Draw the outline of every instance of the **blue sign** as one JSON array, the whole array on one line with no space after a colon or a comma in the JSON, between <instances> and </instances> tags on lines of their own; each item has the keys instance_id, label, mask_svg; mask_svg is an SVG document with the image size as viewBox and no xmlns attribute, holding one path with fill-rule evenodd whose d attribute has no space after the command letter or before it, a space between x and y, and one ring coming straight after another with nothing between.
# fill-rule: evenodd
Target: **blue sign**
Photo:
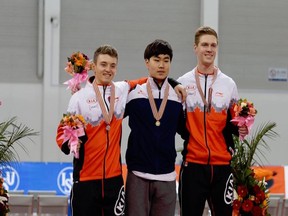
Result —
<instances>
[{"instance_id":1,"label":"blue sign","mask_svg":"<svg viewBox=\"0 0 288 216\"><path fill-rule=\"evenodd\" d=\"M0 165L0 169L2 173L2 177L4 178L4 186L8 191L23 190L25 194L30 190L54 190L59 195L70 195L70 191L72 187L73 181L73 167L72 163L42 162L13 162L8 165Z\"/></svg>"}]
</instances>

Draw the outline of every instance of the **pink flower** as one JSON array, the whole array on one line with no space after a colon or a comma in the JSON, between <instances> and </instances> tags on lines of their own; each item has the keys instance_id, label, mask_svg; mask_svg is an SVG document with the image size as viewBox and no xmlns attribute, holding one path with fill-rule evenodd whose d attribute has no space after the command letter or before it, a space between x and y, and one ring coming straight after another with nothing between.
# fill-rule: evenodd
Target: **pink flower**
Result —
<instances>
[{"instance_id":1,"label":"pink flower","mask_svg":"<svg viewBox=\"0 0 288 216\"><path fill-rule=\"evenodd\" d=\"M72 63L70 61L66 63L65 71L72 76L74 75L74 71Z\"/></svg>"}]
</instances>

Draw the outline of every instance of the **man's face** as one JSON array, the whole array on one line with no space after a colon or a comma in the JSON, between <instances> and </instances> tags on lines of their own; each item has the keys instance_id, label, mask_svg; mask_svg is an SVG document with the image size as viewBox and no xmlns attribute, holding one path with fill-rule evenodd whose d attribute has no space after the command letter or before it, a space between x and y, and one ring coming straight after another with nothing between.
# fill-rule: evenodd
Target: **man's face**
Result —
<instances>
[{"instance_id":1,"label":"man's face","mask_svg":"<svg viewBox=\"0 0 288 216\"><path fill-rule=\"evenodd\" d=\"M153 56L149 59L146 59L145 62L147 68L151 77L152 77L158 81L158 83L162 83L164 79L168 76L170 69L171 61L169 55L165 54L161 54L157 56Z\"/></svg>"},{"instance_id":2,"label":"man's face","mask_svg":"<svg viewBox=\"0 0 288 216\"><path fill-rule=\"evenodd\" d=\"M194 50L198 60L198 64L202 65L209 66L212 64L214 64L215 56L216 58L217 50L218 46L216 37L212 35L202 35L200 38L198 45L195 44L194 46Z\"/></svg>"},{"instance_id":3,"label":"man's face","mask_svg":"<svg viewBox=\"0 0 288 216\"><path fill-rule=\"evenodd\" d=\"M107 54L100 54L97 59L97 61L98 62L94 63L94 72L97 84L106 85L110 84L112 81L116 73L117 69L117 65L118 61L117 58L111 56Z\"/></svg>"}]
</instances>

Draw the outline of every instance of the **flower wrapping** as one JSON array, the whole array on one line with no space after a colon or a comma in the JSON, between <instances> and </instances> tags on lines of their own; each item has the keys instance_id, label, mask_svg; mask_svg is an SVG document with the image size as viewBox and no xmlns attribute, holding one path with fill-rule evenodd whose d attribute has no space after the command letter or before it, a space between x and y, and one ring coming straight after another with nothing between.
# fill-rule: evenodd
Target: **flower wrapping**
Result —
<instances>
[{"instance_id":1,"label":"flower wrapping","mask_svg":"<svg viewBox=\"0 0 288 216\"><path fill-rule=\"evenodd\" d=\"M68 89L72 89L70 90L74 93L81 89L80 83L85 82L88 78L88 74L86 70L86 72L82 72L82 74L80 74L76 73L73 78L72 78L67 81L63 83L67 85L68 85Z\"/></svg>"},{"instance_id":2,"label":"flower wrapping","mask_svg":"<svg viewBox=\"0 0 288 216\"><path fill-rule=\"evenodd\" d=\"M78 146L79 142L79 137L83 136L85 135L85 131L84 129L86 125L86 123L82 115L77 114L73 115L74 114L66 113L68 114L64 114L62 119L61 122L63 131L63 135L59 138L63 139L63 143L69 140L68 144L70 148L70 153L73 153L75 158L79 158Z\"/></svg>"},{"instance_id":3,"label":"flower wrapping","mask_svg":"<svg viewBox=\"0 0 288 216\"><path fill-rule=\"evenodd\" d=\"M236 116L235 118L231 120L231 122L235 122L237 125L237 126L241 127L242 126L246 126L248 130L248 133L250 133L250 131L254 123L254 117L252 116L242 117L244 116ZM245 137L244 136L240 134L239 137L241 141L243 141Z\"/></svg>"},{"instance_id":4,"label":"flower wrapping","mask_svg":"<svg viewBox=\"0 0 288 216\"><path fill-rule=\"evenodd\" d=\"M78 51L78 52L73 53L69 58L68 56L68 61L65 68L65 71L72 76L73 76L73 78L63 83L67 85L68 85L68 89L72 89L70 90L74 93L80 89L81 88L80 84L88 79L88 72L91 68L91 65L88 57L84 54Z\"/></svg>"},{"instance_id":5,"label":"flower wrapping","mask_svg":"<svg viewBox=\"0 0 288 216\"><path fill-rule=\"evenodd\" d=\"M246 99L239 99L238 103L236 104L234 108L235 116L231 121L232 122L236 124L236 125L240 127L242 126L246 126L248 130L248 134L249 134L254 123L254 119L256 114L257 114L257 110L254 108L254 104ZM239 137L241 141L243 141L245 137L241 135Z\"/></svg>"}]
</instances>

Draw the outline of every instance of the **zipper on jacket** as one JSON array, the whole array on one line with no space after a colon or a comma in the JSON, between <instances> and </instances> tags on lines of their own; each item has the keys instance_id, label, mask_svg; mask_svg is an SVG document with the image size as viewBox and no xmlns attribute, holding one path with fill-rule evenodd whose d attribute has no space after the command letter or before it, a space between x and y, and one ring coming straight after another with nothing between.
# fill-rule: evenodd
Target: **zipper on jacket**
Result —
<instances>
[{"instance_id":1,"label":"zipper on jacket","mask_svg":"<svg viewBox=\"0 0 288 216\"><path fill-rule=\"evenodd\" d=\"M109 141L110 143L109 136L109 130L104 129L106 130L107 143L106 141L106 148L104 158L103 166L103 170L102 187L102 196L104 199L105 193L105 187L106 171L106 159L109 147ZM103 99L108 112L109 114L109 106L106 100L106 96L105 98L107 86L103 86ZM102 210L102 215L104 215L103 211Z\"/></svg>"},{"instance_id":2,"label":"zipper on jacket","mask_svg":"<svg viewBox=\"0 0 288 216\"><path fill-rule=\"evenodd\" d=\"M155 83L159 91L158 99L161 99L161 89L163 85L161 87L153 78L153 80Z\"/></svg>"},{"instance_id":3,"label":"zipper on jacket","mask_svg":"<svg viewBox=\"0 0 288 216\"><path fill-rule=\"evenodd\" d=\"M107 140L105 153L104 157L103 170L103 179L107 178L106 177L106 159L108 151L109 145L109 132L110 131L106 130ZM103 86L103 100L107 109L107 110L109 114L109 107L105 97L106 93L107 86Z\"/></svg>"},{"instance_id":4,"label":"zipper on jacket","mask_svg":"<svg viewBox=\"0 0 288 216\"><path fill-rule=\"evenodd\" d=\"M208 152L208 157L207 164L210 164L210 149L208 145L207 136L207 132L206 117L207 114L206 109L207 108L205 104L204 105L204 134L205 144L207 148ZM204 94L205 100L206 98L207 86L207 82L208 74L205 75L205 81Z\"/></svg>"}]
</instances>

